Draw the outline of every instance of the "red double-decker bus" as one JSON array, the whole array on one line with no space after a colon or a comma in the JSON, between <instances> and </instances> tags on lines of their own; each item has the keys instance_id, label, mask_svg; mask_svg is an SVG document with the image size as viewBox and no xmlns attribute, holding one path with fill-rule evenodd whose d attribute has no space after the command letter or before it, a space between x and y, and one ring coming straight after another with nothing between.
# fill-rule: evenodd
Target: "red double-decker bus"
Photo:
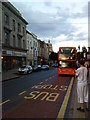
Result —
<instances>
[{"instance_id":1,"label":"red double-decker bus","mask_svg":"<svg viewBox=\"0 0 90 120\"><path fill-rule=\"evenodd\" d=\"M76 47L59 47L58 56L58 75L65 74L71 75L75 75L76 71L76 62L77 56Z\"/></svg>"}]
</instances>

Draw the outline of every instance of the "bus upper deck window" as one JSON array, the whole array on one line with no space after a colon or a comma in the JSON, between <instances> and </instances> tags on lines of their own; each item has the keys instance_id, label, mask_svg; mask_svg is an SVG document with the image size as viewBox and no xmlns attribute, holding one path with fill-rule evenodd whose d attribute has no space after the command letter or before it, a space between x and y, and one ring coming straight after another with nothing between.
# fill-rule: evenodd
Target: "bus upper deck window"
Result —
<instances>
[{"instance_id":1,"label":"bus upper deck window","mask_svg":"<svg viewBox=\"0 0 90 120\"><path fill-rule=\"evenodd\" d=\"M61 49L61 53L63 53L63 49Z\"/></svg>"}]
</instances>

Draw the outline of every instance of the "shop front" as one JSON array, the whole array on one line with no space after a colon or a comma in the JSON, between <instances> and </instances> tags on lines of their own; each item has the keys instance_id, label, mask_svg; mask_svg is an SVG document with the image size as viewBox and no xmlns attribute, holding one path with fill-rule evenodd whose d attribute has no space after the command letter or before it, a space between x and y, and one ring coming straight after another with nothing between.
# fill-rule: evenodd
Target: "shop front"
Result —
<instances>
[{"instance_id":1,"label":"shop front","mask_svg":"<svg viewBox=\"0 0 90 120\"><path fill-rule=\"evenodd\" d=\"M26 64L26 53L14 51L7 50L3 50L2 53L3 58L2 63L2 69L5 70L14 69Z\"/></svg>"}]
</instances>

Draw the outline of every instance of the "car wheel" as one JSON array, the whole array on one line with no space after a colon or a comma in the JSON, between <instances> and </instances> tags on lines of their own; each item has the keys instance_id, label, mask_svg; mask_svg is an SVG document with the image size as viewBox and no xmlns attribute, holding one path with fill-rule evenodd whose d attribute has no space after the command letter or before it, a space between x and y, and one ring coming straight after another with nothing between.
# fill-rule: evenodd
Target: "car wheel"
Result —
<instances>
[{"instance_id":1,"label":"car wheel","mask_svg":"<svg viewBox=\"0 0 90 120\"><path fill-rule=\"evenodd\" d=\"M31 73L30 69L28 73Z\"/></svg>"},{"instance_id":2,"label":"car wheel","mask_svg":"<svg viewBox=\"0 0 90 120\"><path fill-rule=\"evenodd\" d=\"M25 73L28 74L30 72L28 71Z\"/></svg>"}]
</instances>

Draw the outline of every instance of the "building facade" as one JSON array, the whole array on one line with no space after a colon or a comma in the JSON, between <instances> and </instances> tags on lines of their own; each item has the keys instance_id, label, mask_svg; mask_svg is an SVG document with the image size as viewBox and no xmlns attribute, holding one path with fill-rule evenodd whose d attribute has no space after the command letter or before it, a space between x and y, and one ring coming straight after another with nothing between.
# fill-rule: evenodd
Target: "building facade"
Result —
<instances>
[{"instance_id":1,"label":"building facade","mask_svg":"<svg viewBox=\"0 0 90 120\"><path fill-rule=\"evenodd\" d=\"M32 38L33 46L32 44L33 56L33 65L32 63L33 66L37 65L38 57L38 45L37 36L35 34L31 33L32 34Z\"/></svg>"},{"instance_id":2,"label":"building facade","mask_svg":"<svg viewBox=\"0 0 90 120\"><path fill-rule=\"evenodd\" d=\"M27 54L27 64L32 66L34 62L33 61L33 38L32 34L28 31L27 32L27 51L28 49Z\"/></svg>"},{"instance_id":3,"label":"building facade","mask_svg":"<svg viewBox=\"0 0 90 120\"><path fill-rule=\"evenodd\" d=\"M45 57L44 55L45 63L45 64L49 64L49 48L47 43L44 43L44 53Z\"/></svg>"},{"instance_id":4,"label":"building facade","mask_svg":"<svg viewBox=\"0 0 90 120\"><path fill-rule=\"evenodd\" d=\"M41 41L39 38L38 41L38 64L42 65L44 61L44 41Z\"/></svg>"},{"instance_id":5,"label":"building facade","mask_svg":"<svg viewBox=\"0 0 90 120\"><path fill-rule=\"evenodd\" d=\"M88 48L87 59L89 62L89 68L90 66L90 0L88 3Z\"/></svg>"},{"instance_id":6,"label":"building facade","mask_svg":"<svg viewBox=\"0 0 90 120\"><path fill-rule=\"evenodd\" d=\"M3 59L2 66L3 64L3 69L10 69L20 67L22 65L26 64L26 55L27 51L26 38L26 25L28 24L26 20L22 17L20 13L11 3L7 2L2 2L2 53Z\"/></svg>"},{"instance_id":7,"label":"building facade","mask_svg":"<svg viewBox=\"0 0 90 120\"><path fill-rule=\"evenodd\" d=\"M48 44L49 55L50 55L52 51L53 53L53 48L51 42L50 44L50 40L48 40L47 46Z\"/></svg>"},{"instance_id":8,"label":"building facade","mask_svg":"<svg viewBox=\"0 0 90 120\"><path fill-rule=\"evenodd\" d=\"M43 41L42 42L39 38L38 41L38 64L42 65L43 64L48 64L49 58L49 53L48 44Z\"/></svg>"}]
</instances>

